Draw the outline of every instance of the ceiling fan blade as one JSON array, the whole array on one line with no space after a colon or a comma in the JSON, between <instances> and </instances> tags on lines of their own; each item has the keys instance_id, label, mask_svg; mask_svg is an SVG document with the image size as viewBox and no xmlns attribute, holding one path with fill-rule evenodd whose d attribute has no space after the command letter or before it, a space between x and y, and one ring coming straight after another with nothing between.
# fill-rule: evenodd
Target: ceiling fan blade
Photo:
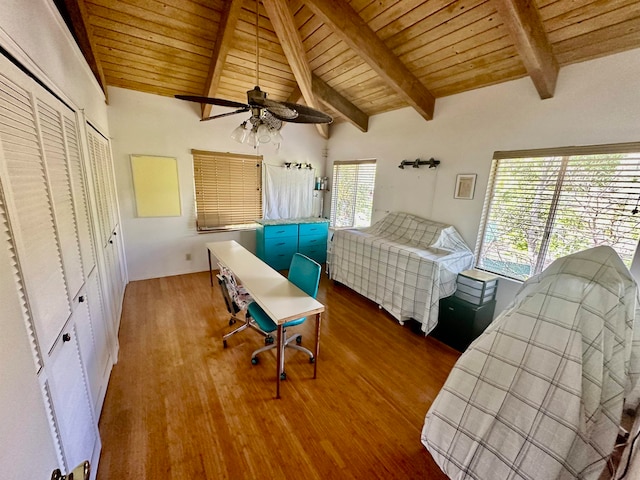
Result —
<instances>
[{"instance_id":1,"label":"ceiling fan blade","mask_svg":"<svg viewBox=\"0 0 640 480\"><path fill-rule=\"evenodd\" d=\"M235 108L248 108L249 105L229 100L214 98L201 96L181 95L175 95L175 98L192 102L210 104L218 106L228 107Z\"/></svg>"},{"instance_id":2,"label":"ceiling fan blade","mask_svg":"<svg viewBox=\"0 0 640 480\"><path fill-rule=\"evenodd\" d=\"M208 121L210 120L228 116L240 113L248 112L250 109L250 107L246 106L245 107L238 109L234 111L220 114L208 117L208 118L201 119L200 121Z\"/></svg>"},{"instance_id":3,"label":"ceiling fan blade","mask_svg":"<svg viewBox=\"0 0 640 480\"><path fill-rule=\"evenodd\" d=\"M328 124L333 122L333 118L329 115L323 112L304 105L287 102L277 102L282 105L297 112L297 116L295 118L286 120L293 123L299 123Z\"/></svg>"}]
</instances>

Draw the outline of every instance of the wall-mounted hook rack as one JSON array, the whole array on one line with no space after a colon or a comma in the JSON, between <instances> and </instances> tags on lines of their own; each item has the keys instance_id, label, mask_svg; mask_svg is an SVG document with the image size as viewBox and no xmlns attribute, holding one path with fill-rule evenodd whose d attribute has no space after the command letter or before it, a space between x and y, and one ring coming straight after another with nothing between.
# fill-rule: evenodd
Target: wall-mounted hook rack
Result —
<instances>
[{"instance_id":1,"label":"wall-mounted hook rack","mask_svg":"<svg viewBox=\"0 0 640 480\"><path fill-rule=\"evenodd\" d=\"M398 168L403 169L407 166L411 166L414 168L418 168L422 165L427 165L431 168L436 168L440 164L440 160L435 160L433 157L428 160L424 160L418 159L412 161L410 160L402 160Z\"/></svg>"},{"instance_id":2,"label":"wall-mounted hook rack","mask_svg":"<svg viewBox=\"0 0 640 480\"><path fill-rule=\"evenodd\" d=\"M312 163L301 163L289 162L285 162L282 166L288 169L307 169L312 170L313 168L311 164Z\"/></svg>"}]
</instances>

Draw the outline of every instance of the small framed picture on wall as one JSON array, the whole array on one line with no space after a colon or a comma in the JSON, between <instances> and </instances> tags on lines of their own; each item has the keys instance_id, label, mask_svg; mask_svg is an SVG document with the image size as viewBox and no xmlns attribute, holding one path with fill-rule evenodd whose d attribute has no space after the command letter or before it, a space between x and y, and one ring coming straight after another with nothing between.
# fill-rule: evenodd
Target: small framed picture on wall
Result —
<instances>
[{"instance_id":1,"label":"small framed picture on wall","mask_svg":"<svg viewBox=\"0 0 640 480\"><path fill-rule=\"evenodd\" d=\"M473 199L474 195L477 174L457 174L454 196L455 199L466 199L470 200Z\"/></svg>"}]
</instances>

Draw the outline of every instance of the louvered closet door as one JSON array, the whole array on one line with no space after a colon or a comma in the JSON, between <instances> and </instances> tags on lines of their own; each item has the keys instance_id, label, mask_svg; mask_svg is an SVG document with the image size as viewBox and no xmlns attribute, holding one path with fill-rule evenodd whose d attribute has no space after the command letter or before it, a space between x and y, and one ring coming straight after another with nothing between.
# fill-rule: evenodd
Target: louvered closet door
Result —
<instances>
[{"instance_id":1,"label":"louvered closet door","mask_svg":"<svg viewBox=\"0 0 640 480\"><path fill-rule=\"evenodd\" d=\"M97 424L90 397L84 363L91 354L91 344L81 352L77 334L82 331L85 337L92 337L87 306L69 302L78 292L82 292L84 280L80 250L64 116L73 117L73 112L0 57L0 154L0 179L7 207L6 221L13 236L16 278L23 281L24 302L23 313L34 348L38 377L50 418L53 440L59 448L60 467L67 469L86 459L97 460L100 446Z\"/></svg>"},{"instance_id":2,"label":"louvered closet door","mask_svg":"<svg viewBox=\"0 0 640 480\"><path fill-rule=\"evenodd\" d=\"M108 163L108 146L104 138L90 127L87 131L91 164L94 175L94 189L96 193L96 201L98 209L98 220L102 247L107 244L115 227L115 223L114 216L112 212L112 200L110 192L110 173Z\"/></svg>"},{"instance_id":3,"label":"louvered closet door","mask_svg":"<svg viewBox=\"0 0 640 480\"><path fill-rule=\"evenodd\" d=\"M98 209L100 238L102 252L105 261L107 282L107 289L109 293L110 305L114 314L113 320L116 332L119 324L119 310L124 292L125 280L124 270L122 262L122 248L121 237L118 223L117 206L115 184L111 167L112 163L108 140L91 127L87 128L90 157L94 180L94 188Z\"/></svg>"},{"instance_id":4,"label":"louvered closet door","mask_svg":"<svg viewBox=\"0 0 640 480\"><path fill-rule=\"evenodd\" d=\"M48 378L45 393L51 397L56 423L62 442L62 447L64 462L68 472L84 460L97 458L96 450L100 448L97 421L93 415L88 389L80 360L79 344L77 337L76 322L72 321L67 326L62 335L55 344L48 361ZM84 309L76 309L73 315L75 320L76 316L85 314Z\"/></svg>"},{"instance_id":5,"label":"louvered closet door","mask_svg":"<svg viewBox=\"0 0 640 480\"><path fill-rule=\"evenodd\" d=\"M89 310L89 318L93 327L92 332L94 346L93 356L91 360L91 364L87 366L92 400L94 405L94 409L97 414L101 411L107 387L112 365L111 350L109 344L109 340L106 321L107 317L105 313L101 288L100 289L99 277L95 269L87 280L87 302Z\"/></svg>"},{"instance_id":6,"label":"louvered closet door","mask_svg":"<svg viewBox=\"0 0 640 480\"><path fill-rule=\"evenodd\" d=\"M77 327L78 342L87 373L91 397L95 411L100 413L112 365L110 340L103 308L98 274L96 267L95 249L90 229L87 193L78 137L77 122L73 112L62 111L63 121L71 179L71 188L74 200L74 210L76 214L76 225L80 249L81 264L85 274L85 284L72 301L74 316Z\"/></svg>"},{"instance_id":7,"label":"louvered closet door","mask_svg":"<svg viewBox=\"0 0 640 480\"><path fill-rule=\"evenodd\" d=\"M62 257L67 287L71 299L76 297L84 282L84 275L81 261L76 216L73 202L70 169L67 150L62 111L69 109L50 98L37 98L37 110L49 182Z\"/></svg>"},{"instance_id":8,"label":"louvered closet door","mask_svg":"<svg viewBox=\"0 0 640 480\"><path fill-rule=\"evenodd\" d=\"M91 232L87 190L85 182L85 171L83 167L78 136L77 122L74 114L70 112L64 112L64 127L67 144L72 183L73 196L75 200L75 207L80 248L83 269L86 276L91 274L96 264L95 249Z\"/></svg>"},{"instance_id":9,"label":"louvered closet door","mask_svg":"<svg viewBox=\"0 0 640 480\"><path fill-rule=\"evenodd\" d=\"M30 303L41 349L46 353L50 350L71 313L68 294L65 283L61 253L53 218L52 198L47 185L45 167L33 103L29 93L9 80L4 75L0 75L0 138L3 150L4 168L7 178L5 195L12 197L15 215L12 221L19 249L20 262L27 291L35 293L30 296Z\"/></svg>"}]
</instances>

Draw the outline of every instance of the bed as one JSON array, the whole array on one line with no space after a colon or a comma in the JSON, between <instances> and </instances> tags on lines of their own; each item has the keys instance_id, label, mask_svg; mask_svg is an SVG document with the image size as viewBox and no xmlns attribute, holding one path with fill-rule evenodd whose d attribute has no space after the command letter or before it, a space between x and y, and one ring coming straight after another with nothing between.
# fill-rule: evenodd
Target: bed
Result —
<instances>
[{"instance_id":1,"label":"bed","mask_svg":"<svg viewBox=\"0 0 640 480\"><path fill-rule=\"evenodd\" d=\"M409 319L417 320L421 325L421 330L427 334L437 325L439 299L453 294L456 288L456 279L459 272L472 267L474 258L472 252L453 226L428 220L408 213L393 212L369 228L336 230L331 241L328 257L330 279L345 285L375 302L401 323Z\"/></svg>"},{"instance_id":2,"label":"bed","mask_svg":"<svg viewBox=\"0 0 640 480\"><path fill-rule=\"evenodd\" d=\"M636 408L640 392L640 310L636 282L613 249L601 246L556 260L542 273L526 281L510 306L474 341L457 362L426 416L421 439L442 470L452 479L598 479L614 446L623 407Z\"/></svg>"}]
</instances>

